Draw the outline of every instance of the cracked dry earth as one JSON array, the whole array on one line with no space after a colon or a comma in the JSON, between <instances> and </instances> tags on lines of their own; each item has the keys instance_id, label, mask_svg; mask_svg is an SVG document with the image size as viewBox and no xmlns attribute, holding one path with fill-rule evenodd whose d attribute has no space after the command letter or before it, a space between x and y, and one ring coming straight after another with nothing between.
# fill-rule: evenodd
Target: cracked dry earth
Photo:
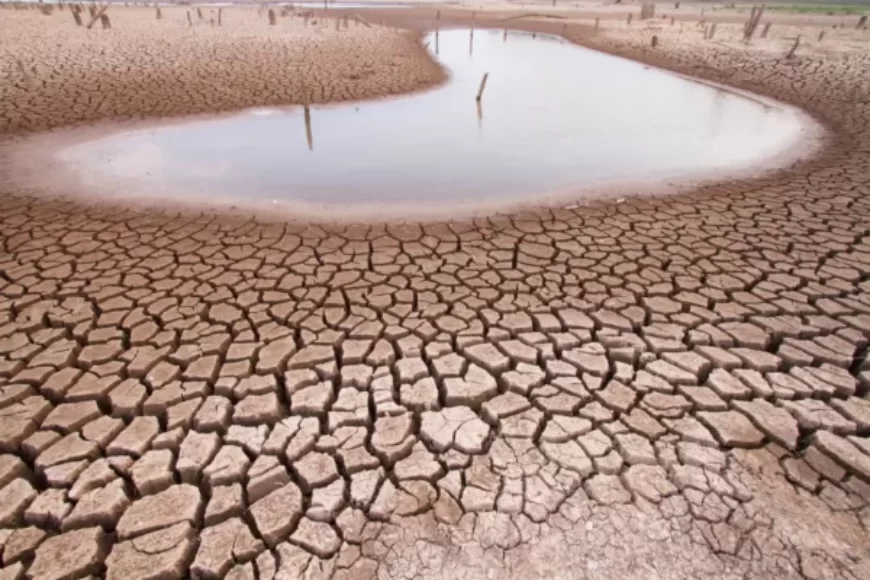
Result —
<instances>
[{"instance_id":1,"label":"cracked dry earth","mask_svg":"<svg viewBox=\"0 0 870 580\"><path fill-rule=\"evenodd\" d=\"M354 20L306 18L288 13L270 27L266 16L255 9L223 8L221 27L211 25L217 10L202 8L202 20L192 11L193 26L188 25L186 9L162 7L162 19L156 20L154 9L111 7L112 30L76 28L69 11L56 11L47 17L34 10L0 12L0 76L0 133L28 132L97 120L176 116L237 110L244 107L360 100L405 93L438 84L446 78L443 70L427 56L416 34L377 27L368 28Z\"/></svg>"},{"instance_id":2,"label":"cracked dry earth","mask_svg":"<svg viewBox=\"0 0 870 580\"><path fill-rule=\"evenodd\" d=\"M0 197L0 578L354 578L869 578L870 567L870 370L866 348L870 325L870 200L867 196L868 103L866 57L852 54L780 61L775 56L673 47L663 64L684 69L703 66L821 113L838 135L824 159L763 180L714 186L683 196L442 224L338 227L85 205L9 192Z\"/></svg>"}]
</instances>

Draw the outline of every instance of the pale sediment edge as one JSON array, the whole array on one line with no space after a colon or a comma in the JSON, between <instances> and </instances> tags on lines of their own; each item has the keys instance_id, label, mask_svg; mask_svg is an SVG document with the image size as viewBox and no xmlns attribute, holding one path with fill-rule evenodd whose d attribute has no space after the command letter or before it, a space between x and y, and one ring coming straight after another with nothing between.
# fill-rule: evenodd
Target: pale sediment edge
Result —
<instances>
[{"instance_id":1,"label":"pale sediment edge","mask_svg":"<svg viewBox=\"0 0 870 580\"><path fill-rule=\"evenodd\" d=\"M411 210L404 204L392 207L343 204L342 208L281 200L242 200L237 197L170 198L171 191L159 196L123 197L122 191L111 194L112 184L97 187L103 192L85 191L75 170L56 158L57 153L71 144L101 137L114 132L192 123L207 119L235 116L258 107L237 111L198 114L181 117L110 121L66 126L37 134L9 137L0 141L0 188L40 199L74 203L83 207L120 207L144 211L218 216L233 219L254 219L260 222L301 222L341 228L349 224L462 222L489 217L507 217L522 213L536 213L579 208L666 196L686 201L708 189L727 184L749 190L772 180L782 179L816 166L829 164L846 139L821 111L805 108L805 103L788 101L766 89L763 82L742 83L729 79L704 78L728 74L713 67L700 69L682 64L666 52L656 53L653 58L629 45L604 45L591 36L571 37L549 32L545 33L579 46L648 65L702 84L775 107L796 110L804 126L799 139L790 146L751 165L727 170L695 172L665 179L641 179L531 193L527 202L483 202L445 207L418 205ZM388 100L436 90L449 80L449 72L424 48L425 55L445 71L445 80L410 92L364 100L317 104L316 106L351 106L356 103ZM297 103L268 109L298 108ZM493 26L476 24L476 28L503 29ZM424 33L417 33L416 40L422 46ZM522 28L514 27L507 30L521 32ZM441 28L463 28L461 24Z\"/></svg>"}]
</instances>

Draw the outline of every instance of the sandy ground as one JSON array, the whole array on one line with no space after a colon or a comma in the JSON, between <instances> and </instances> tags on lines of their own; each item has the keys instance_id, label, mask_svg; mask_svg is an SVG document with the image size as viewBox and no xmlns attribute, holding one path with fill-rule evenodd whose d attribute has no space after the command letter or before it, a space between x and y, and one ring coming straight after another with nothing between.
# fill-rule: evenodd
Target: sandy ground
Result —
<instances>
[{"instance_id":1,"label":"sandy ground","mask_svg":"<svg viewBox=\"0 0 870 580\"><path fill-rule=\"evenodd\" d=\"M744 46L724 21L710 41L692 24L603 22L596 34L591 20L524 22L511 25L562 33L583 44L772 96L803 107L827 124L834 137L817 159L764 178L713 184L684 195L450 223L331 226L215 214L139 210L42 199L18 190L0 196L0 578L431 578L850 578L870 578L870 228L870 76L864 31L834 30L821 43L812 41L821 27L774 25L768 39ZM433 10L372 12L371 19L419 30L431 24ZM87 119L64 113L59 94L48 124ZM798 32L808 39L790 60L782 56ZM373 39L376 75L392 75ZM504 25L501 14L477 15L478 24ZM471 16L443 10L445 26ZM4 97L5 110L28 110ZM434 70L413 59L410 71ZM50 46L49 34L26 42Z\"/></svg>"}]
</instances>

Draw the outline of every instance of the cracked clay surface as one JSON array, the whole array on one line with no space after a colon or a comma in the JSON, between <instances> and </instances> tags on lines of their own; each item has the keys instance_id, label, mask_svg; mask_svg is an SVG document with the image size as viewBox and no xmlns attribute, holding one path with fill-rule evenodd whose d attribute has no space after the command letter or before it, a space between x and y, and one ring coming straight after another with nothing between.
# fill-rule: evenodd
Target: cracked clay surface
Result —
<instances>
[{"instance_id":1,"label":"cracked clay surface","mask_svg":"<svg viewBox=\"0 0 870 580\"><path fill-rule=\"evenodd\" d=\"M750 86L819 114L836 135L822 158L763 179L706 186L690 194L451 223L331 226L85 204L8 191L0 199L0 579L147 578L365 579L369 578L870 579L870 210L866 55L802 53L788 62L776 54L675 43L666 35L654 56L636 39L601 35L586 42L740 86Z\"/></svg>"}]
</instances>

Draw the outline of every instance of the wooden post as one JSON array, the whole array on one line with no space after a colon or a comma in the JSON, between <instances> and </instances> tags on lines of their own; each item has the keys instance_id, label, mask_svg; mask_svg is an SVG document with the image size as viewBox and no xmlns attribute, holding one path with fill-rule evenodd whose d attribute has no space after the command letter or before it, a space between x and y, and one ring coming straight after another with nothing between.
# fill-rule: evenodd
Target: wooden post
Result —
<instances>
[{"instance_id":1,"label":"wooden post","mask_svg":"<svg viewBox=\"0 0 870 580\"><path fill-rule=\"evenodd\" d=\"M203 19L202 13L200 8L198 6L196 9L198 17L199 20Z\"/></svg>"},{"instance_id":2,"label":"wooden post","mask_svg":"<svg viewBox=\"0 0 870 580\"><path fill-rule=\"evenodd\" d=\"M94 23L106 12L109 7L110 6L106 5L96 12L86 27L87 29L91 29Z\"/></svg>"},{"instance_id":3,"label":"wooden post","mask_svg":"<svg viewBox=\"0 0 870 580\"><path fill-rule=\"evenodd\" d=\"M632 21L633 15L630 13L627 18L627 25L630 25Z\"/></svg>"},{"instance_id":4,"label":"wooden post","mask_svg":"<svg viewBox=\"0 0 870 580\"><path fill-rule=\"evenodd\" d=\"M818 40L820 43L823 39L825 35L825 30L821 30L818 36Z\"/></svg>"},{"instance_id":5,"label":"wooden post","mask_svg":"<svg viewBox=\"0 0 870 580\"><path fill-rule=\"evenodd\" d=\"M759 7L752 7L749 19L747 21L744 26L744 42L748 43L751 39L757 27L764 12L765 6Z\"/></svg>"},{"instance_id":6,"label":"wooden post","mask_svg":"<svg viewBox=\"0 0 870 580\"><path fill-rule=\"evenodd\" d=\"M800 35L798 35L795 39L793 45L789 51L786 55L786 58L789 59L793 58L795 52L799 45L800 41Z\"/></svg>"},{"instance_id":7,"label":"wooden post","mask_svg":"<svg viewBox=\"0 0 870 580\"><path fill-rule=\"evenodd\" d=\"M856 29L860 29L864 27L866 25L868 17L867 15L862 15L859 19L856 26Z\"/></svg>"},{"instance_id":8,"label":"wooden post","mask_svg":"<svg viewBox=\"0 0 870 580\"><path fill-rule=\"evenodd\" d=\"M599 28L599 24L600 18L596 18L595 20L594 31L595 32L597 33Z\"/></svg>"},{"instance_id":9,"label":"wooden post","mask_svg":"<svg viewBox=\"0 0 870 580\"><path fill-rule=\"evenodd\" d=\"M101 24L103 29L111 29L111 24L108 15L104 14L101 14L100 18Z\"/></svg>"},{"instance_id":10,"label":"wooden post","mask_svg":"<svg viewBox=\"0 0 870 580\"><path fill-rule=\"evenodd\" d=\"M304 105L304 117L306 132L306 138L309 150L313 150L313 135L311 125L311 119L310 110L308 105Z\"/></svg>"},{"instance_id":11,"label":"wooden post","mask_svg":"<svg viewBox=\"0 0 870 580\"><path fill-rule=\"evenodd\" d=\"M217 22L219 27L222 26L222 8L219 8L218 11L218 17Z\"/></svg>"},{"instance_id":12,"label":"wooden post","mask_svg":"<svg viewBox=\"0 0 870 580\"><path fill-rule=\"evenodd\" d=\"M72 14L75 22L77 26L82 26L82 22L80 14L76 11L72 11Z\"/></svg>"},{"instance_id":13,"label":"wooden post","mask_svg":"<svg viewBox=\"0 0 870 580\"><path fill-rule=\"evenodd\" d=\"M658 39L656 35L653 35L651 39L651 46L652 48L656 48L658 44Z\"/></svg>"},{"instance_id":14,"label":"wooden post","mask_svg":"<svg viewBox=\"0 0 870 580\"><path fill-rule=\"evenodd\" d=\"M709 35L709 39L713 39L716 31L717 23L714 22L711 26L710 28Z\"/></svg>"},{"instance_id":15,"label":"wooden post","mask_svg":"<svg viewBox=\"0 0 870 580\"><path fill-rule=\"evenodd\" d=\"M761 38L766 38L770 29L771 29L772 23L773 22L767 22L765 25L761 34Z\"/></svg>"},{"instance_id":16,"label":"wooden post","mask_svg":"<svg viewBox=\"0 0 870 580\"><path fill-rule=\"evenodd\" d=\"M269 24L271 25L275 25L276 23L276 18L274 10L271 7L268 11Z\"/></svg>"},{"instance_id":17,"label":"wooden post","mask_svg":"<svg viewBox=\"0 0 870 580\"><path fill-rule=\"evenodd\" d=\"M156 7L156 19L158 20L162 19L162 13L160 7Z\"/></svg>"},{"instance_id":18,"label":"wooden post","mask_svg":"<svg viewBox=\"0 0 870 580\"><path fill-rule=\"evenodd\" d=\"M439 27L436 26L435 35L435 50L437 56L439 53Z\"/></svg>"},{"instance_id":19,"label":"wooden post","mask_svg":"<svg viewBox=\"0 0 870 580\"><path fill-rule=\"evenodd\" d=\"M479 88L479 90L476 96L476 101L481 101L483 93L485 89L488 77L488 73L484 73Z\"/></svg>"},{"instance_id":20,"label":"wooden post","mask_svg":"<svg viewBox=\"0 0 870 580\"><path fill-rule=\"evenodd\" d=\"M188 22L190 27L192 27L192 20L189 9L186 13Z\"/></svg>"}]
</instances>

